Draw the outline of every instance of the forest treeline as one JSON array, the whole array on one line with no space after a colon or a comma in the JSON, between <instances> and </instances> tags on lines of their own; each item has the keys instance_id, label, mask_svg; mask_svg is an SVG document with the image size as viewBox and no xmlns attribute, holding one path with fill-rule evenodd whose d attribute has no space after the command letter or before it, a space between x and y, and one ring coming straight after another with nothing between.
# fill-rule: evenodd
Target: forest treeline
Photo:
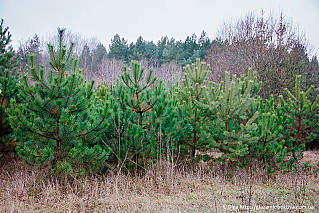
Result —
<instances>
[{"instance_id":1,"label":"forest treeline","mask_svg":"<svg viewBox=\"0 0 319 213\"><path fill-rule=\"evenodd\" d=\"M265 82L261 92L262 97L267 97L271 94L278 96L285 87L292 89L294 84L294 75L303 75L302 84L303 88L319 84L318 75L319 65L317 56L303 35L295 31L291 22L287 21L283 14L277 17L251 13L233 23L225 23L220 27L218 35L212 40L204 30L198 37L194 34L186 37L184 41L165 36L156 42L144 40L142 36L138 37L136 41L130 43L124 38L117 34L111 39L111 43L108 48L96 39L83 39L80 35L67 32L64 39L66 43L74 42L75 46L73 50L74 55L79 59L79 67L83 69L83 73L87 79L100 78L111 82L110 75L114 78L121 76L121 67L132 60L140 61L144 65L155 69L166 81L174 79L172 71L181 73L183 66L193 63L199 58L208 62L211 66L212 72L209 79L218 80L223 79L225 70L237 75L246 73L249 68L257 71L259 80ZM50 63L46 48L47 43L57 44L58 36L49 36L41 41L36 34L33 38L21 43L17 51L21 68L28 64L28 57L31 53L35 54L35 60L38 65Z\"/></svg>"},{"instance_id":2,"label":"forest treeline","mask_svg":"<svg viewBox=\"0 0 319 213\"><path fill-rule=\"evenodd\" d=\"M216 40L211 41L204 30L198 38L195 34L186 37L185 41L179 40L165 36L156 42L144 40L142 36L138 37L136 41L130 43L124 38L117 34L113 37L107 51L106 47L103 44L96 40L91 40L81 39L80 36L75 35L70 32L66 36L68 40L75 41L79 48L74 52L80 60L80 66L87 69L95 71L103 59L111 59L122 60L126 62L133 60L139 60L137 61L145 60L150 64L157 66L175 61L182 65L188 64L194 62L196 58L204 59L207 55L209 47L214 43L218 41ZM39 60L45 56L41 56L42 48L42 44L38 35L34 35L34 37L20 44L18 49L18 53L25 63L26 65L28 60L27 58L30 53L35 53Z\"/></svg>"},{"instance_id":3,"label":"forest treeline","mask_svg":"<svg viewBox=\"0 0 319 213\"><path fill-rule=\"evenodd\" d=\"M125 40L117 35L113 38L108 53L101 43L91 50L86 43L79 49L70 39L64 29L58 29L58 36L49 43L45 52L41 50L38 41L20 47L16 53L10 45L11 34L1 21L0 63L1 109L1 151L4 156L9 148L14 147L18 155L31 165L47 168L57 176L79 177L88 174L102 173L112 168L130 173L142 171L151 164L164 160L178 164L189 161L194 162L202 160L211 163L216 161L232 168L249 166L259 162L271 173L281 169L292 171L302 169L301 160L306 146L311 142L318 141L318 101L318 61L316 57L310 58L303 39L290 30L290 26L282 16L276 21L251 14L233 24L223 26L218 39L211 41L203 32L198 41L195 36L189 37L183 42L163 37L156 45L139 38L136 43L128 45ZM210 154L214 150L219 152L218 156ZM163 52L159 51L163 43ZM153 48L154 54L148 53ZM112 78L106 78L112 73Z\"/></svg>"}]
</instances>

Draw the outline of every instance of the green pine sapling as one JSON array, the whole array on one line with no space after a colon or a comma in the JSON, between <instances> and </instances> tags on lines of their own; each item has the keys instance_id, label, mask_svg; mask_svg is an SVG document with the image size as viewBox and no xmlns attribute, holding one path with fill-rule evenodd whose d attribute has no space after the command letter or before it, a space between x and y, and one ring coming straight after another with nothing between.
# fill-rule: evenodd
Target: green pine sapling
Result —
<instances>
[{"instance_id":1,"label":"green pine sapling","mask_svg":"<svg viewBox=\"0 0 319 213\"><path fill-rule=\"evenodd\" d=\"M281 106L282 106L280 98L276 107L273 96L271 96L269 100L264 100L261 98L256 99L255 103L251 107L251 113L255 113L257 110L260 114L256 120L257 130L253 133L259 139L253 144L249 144L249 155L250 157L262 162L269 172L275 171L278 167L278 165L283 165L287 152L285 145L285 140L283 134L283 129L286 124L290 122L290 120L286 113L283 113Z\"/></svg>"},{"instance_id":2,"label":"green pine sapling","mask_svg":"<svg viewBox=\"0 0 319 213\"><path fill-rule=\"evenodd\" d=\"M207 147L212 148L218 148L223 154L217 159L223 162L229 161L231 165L243 165L247 164L247 158L245 158L249 153L249 144L256 143L257 138L253 134L257 127L255 121L259 114L258 111L251 115L247 114L251 105L255 100L254 95L257 93L261 83L257 81L256 74L254 75L250 69L247 77L240 77L236 78L236 76L230 77L229 73L226 72L225 77L225 83L221 82L219 86L215 89L213 88L206 90L207 104L200 102L197 104L207 110L208 110L207 114L210 118L210 122L207 136L210 143Z\"/></svg>"},{"instance_id":3,"label":"green pine sapling","mask_svg":"<svg viewBox=\"0 0 319 213\"><path fill-rule=\"evenodd\" d=\"M94 85L94 81L86 82L77 65L77 60L71 59L73 48L73 44L67 49L63 42L64 29L59 30L59 45L56 51L52 45L48 45L51 60L50 63L51 67L48 73L43 65L39 69L36 67L33 54L30 58L29 68L32 79L30 80L28 74L24 73L22 81L19 85L19 104L13 99L11 107L8 111L10 123L16 132L24 138L24 141L18 144L17 150L18 154L30 164L51 165L53 173L62 175L66 174L71 176L80 175L89 172L96 172L109 156L111 150L98 145L100 131L107 125L106 120L110 113L107 100L96 97L98 93L95 89ZM65 69L71 61L72 61L72 67L70 71Z\"/></svg>"},{"instance_id":4,"label":"green pine sapling","mask_svg":"<svg viewBox=\"0 0 319 213\"><path fill-rule=\"evenodd\" d=\"M204 148L206 144L202 137L200 137L201 130L205 125L205 117L202 110L198 105L197 102L206 103L206 99L204 94L204 90L206 86L211 87L211 84L207 84L208 78L210 65L200 61L200 59L197 59L196 62L191 65L187 65L184 69L185 75L183 79L182 85L178 88L178 95L181 107L184 113L187 117L192 130L189 137L191 138L187 144L191 150L191 155L194 160L196 150Z\"/></svg>"},{"instance_id":5,"label":"green pine sapling","mask_svg":"<svg viewBox=\"0 0 319 213\"><path fill-rule=\"evenodd\" d=\"M164 87L163 82L157 80L152 75L152 69L145 73L139 62L133 61L130 67L124 67L124 73L121 77L122 82L118 82L110 88L111 93L113 97L111 103L113 112L109 120L109 127L105 130L103 139L106 144L112 147L118 166L123 165L127 169L134 168L135 172L141 168L145 168L148 162L161 159L168 152L172 153L176 147L176 143L183 137L181 130L177 112L176 99Z\"/></svg>"},{"instance_id":6,"label":"green pine sapling","mask_svg":"<svg viewBox=\"0 0 319 213\"><path fill-rule=\"evenodd\" d=\"M305 146L307 142L315 138L318 138L319 120L319 112L318 114L319 106L319 94L313 102L308 98L315 87L311 86L307 91L302 91L300 84L301 80L301 76L297 75L296 77L294 90L293 93L286 88L285 90L287 94L288 98L287 102L282 101L286 108L286 113L290 116L292 121L290 124L285 126L286 148L287 146L288 151L292 153L292 158L295 162L298 170L300 170L301 166L300 161L303 156L303 151L305 150Z\"/></svg>"},{"instance_id":7,"label":"green pine sapling","mask_svg":"<svg viewBox=\"0 0 319 213\"><path fill-rule=\"evenodd\" d=\"M11 40L11 35L8 27L4 27L2 18L1 20L0 29L0 158L2 153L6 151L10 151L14 146L10 146L10 142L14 141L14 137L12 129L9 124L7 119L8 117L5 111L10 105L10 100L11 98L15 99L18 89L18 74L16 68L18 65L18 61L14 51L10 44Z\"/></svg>"}]
</instances>

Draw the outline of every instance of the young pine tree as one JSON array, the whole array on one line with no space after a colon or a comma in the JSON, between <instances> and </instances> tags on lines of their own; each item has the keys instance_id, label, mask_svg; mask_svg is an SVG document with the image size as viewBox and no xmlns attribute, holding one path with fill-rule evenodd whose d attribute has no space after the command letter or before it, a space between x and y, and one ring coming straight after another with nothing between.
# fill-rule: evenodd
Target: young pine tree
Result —
<instances>
[{"instance_id":1,"label":"young pine tree","mask_svg":"<svg viewBox=\"0 0 319 213\"><path fill-rule=\"evenodd\" d=\"M212 84L207 84L208 76L210 72L209 67L211 66L202 61L201 63L200 59L197 59L196 62L191 65L184 67L185 76L181 85L178 90L178 95L181 107L184 113L189 120L188 121L192 129L189 135L190 139L186 145L190 147L191 153L192 158L194 158L197 150L205 147L206 143L202 136L200 138L200 133L205 125L205 116L202 111L196 102L206 103L206 99L204 93L206 85L211 89Z\"/></svg>"},{"instance_id":2,"label":"young pine tree","mask_svg":"<svg viewBox=\"0 0 319 213\"><path fill-rule=\"evenodd\" d=\"M248 163L246 157L249 152L249 144L256 143L257 138L252 134L256 129L255 119L258 117L258 112L251 115L247 114L249 109L254 100L254 96L258 92L261 83L257 82L257 78L250 69L247 77L240 77L236 78L236 76L230 77L229 73L225 73L225 83L221 82L219 86L215 89L206 90L207 104L200 103L198 104L208 111L207 117L210 117L210 122L207 136L210 143L207 147L212 148L217 148L224 154L218 159L222 162L229 161L231 165L244 165Z\"/></svg>"},{"instance_id":3,"label":"young pine tree","mask_svg":"<svg viewBox=\"0 0 319 213\"><path fill-rule=\"evenodd\" d=\"M119 165L125 165L126 169L134 168L135 170L143 168L152 160L160 160L167 152L172 153L176 148L176 144L183 136L178 117L176 102L175 98L164 87L163 83L158 81L152 75L152 70L145 72L143 67L136 61L133 60L130 67L124 67L124 73L120 82L110 88L113 97L112 104L113 113L109 120L110 125L106 130L104 140L113 150L115 159Z\"/></svg>"},{"instance_id":4,"label":"young pine tree","mask_svg":"<svg viewBox=\"0 0 319 213\"><path fill-rule=\"evenodd\" d=\"M100 132L106 125L106 120L109 115L107 100L100 99L96 98L97 93L94 87L94 81L86 82L77 65L77 60L71 59L73 43L68 49L63 43L64 30L59 30L59 45L56 51L52 45L48 45L51 62L50 61L51 68L47 73L44 66L36 67L33 55L30 56L30 60L29 69L32 77L30 81L28 74L24 73L22 81L19 85L19 104L13 99L11 107L8 111L10 123L14 130L25 140L18 144L17 149L18 154L30 164L51 165L53 174L62 175L66 174L71 176L82 175L87 172L96 172L109 156L110 149L105 149L97 144L98 137ZM66 70L66 66L72 61L72 66L71 70Z\"/></svg>"},{"instance_id":5,"label":"young pine tree","mask_svg":"<svg viewBox=\"0 0 319 213\"><path fill-rule=\"evenodd\" d=\"M12 128L11 128L7 119L7 115L5 111L10 105L10 98L16 99L17 90L18 76L16 70L17 65L18 67L18 61L14 51L10 44L11 40L11 35L8 27L4 27L2 18L1 20L0 29L0 156L4 152L11 148L7 142L13 140Z\"/></svg>"},{"instance_id":6,"label":"young pine tree","mask_svg":"<svg viewBox=\"0 0 319 213\"><path fill-rule=\"evenodd\" d=\"M163 89L163 95L159 97L157 104L155 105L150 113L149 124L149 137L153 142L156 146L150 154L153 159L156 154L157 159L162 158L166 159L168 161L172 162L178 159L179 155L181 158L185 154L184 150L181 150L181 144L185 141L186 137L186 133L191 131L191 127L186 119L175 93L173 88L169 85L165 85L167 89Z\"/></svg>"},{"instance_id":7,"label":"young pine tree","mask_svg":"<svg viewBox=\"0 0 319 213\"><path fill-rule=\"evenodd\" d=\"M303 156L303 152L305 149L306 143L318 137L319 127L319 94L313 102L309 98L311 93L315 87L311 86L307 91L302 91L300 83L301 83L301 76L297 75L296 77L294 90L293 93L286 88L285 90L287 94L288 98L287 102L281 100L284 106L283 110L291 117L292 122L284 127L285 130L286 146L289 152L291 152L293 157L292 159L296 164L297 168L299 171L301 166L300 161Z\"/></svg>"},{"instance_id":8,"label":"young pine tree","mask_svg":"<svg viewBox=\"0 0 319 213\"><path fill-rule=\"evenodd\" d=\"M287 155L287 149L285 146L285 139L283 133L284 127L291 122L291 118L282 110L281 98L278 99L278 103L276 106L272 95L269 100L267 99L265 100L261 98L256 99L255 102L251 106L251 113L253 114L257 112L260 114L256 119L257 130L252 134L258 138L256 143L249 144L249 157L257 160L263 163L263 164L269 173L274 172L279 166L283 166L285 162Z\"/></svg>"}]
</instances>

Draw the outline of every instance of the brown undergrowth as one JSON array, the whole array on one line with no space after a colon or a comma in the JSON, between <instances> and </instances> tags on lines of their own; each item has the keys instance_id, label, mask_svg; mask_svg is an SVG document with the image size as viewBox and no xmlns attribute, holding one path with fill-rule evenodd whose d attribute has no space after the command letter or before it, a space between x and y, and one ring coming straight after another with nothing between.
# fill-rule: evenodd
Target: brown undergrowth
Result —
<instances>
[{"instance_id":1,"label":"brown undergrowth","mask_svg":"<svg viewBox=\"0 0 319 213\"><path fill-rule=\"evenodd\" d=\"M228 173L233 175L224 175L221 168L217 166L210 169L208 165L200 163L191 169L183 167L174 169L174 165L163 163L147 170L143 176L132 176L110 172L104 175L88 177L71 181L67 180L56 180L35 168L31 168L18 159L12 159L4 164L0 169L0 212L239 212L247 212L247 207L286 206L286 209L270 209L269 212L319 212L319 193L318 160L319 151L305 153L305 157L309 156L310 164L301 174L279 172L275 175L269 175L258 167L242 169ZM300 206L305 206L311 209L295 210L291 209ZM255 210L250 212L265 212L266 210Z\"/></svg>"}]
</instances>

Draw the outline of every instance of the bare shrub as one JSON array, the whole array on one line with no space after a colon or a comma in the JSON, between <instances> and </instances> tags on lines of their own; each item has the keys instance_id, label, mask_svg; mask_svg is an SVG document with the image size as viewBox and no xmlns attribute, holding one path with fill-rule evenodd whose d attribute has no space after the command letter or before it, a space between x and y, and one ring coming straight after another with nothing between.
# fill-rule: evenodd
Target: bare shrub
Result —
<instances>
[{"instance_id":1,"label":"bare shrub","mask_svg":"<svg viewBox=\"0 0 319 213\"><path fill-rule=\"evenodd\" d=\"M270 93L275 95L284 94L284 88L292 89L294 83L295 75L300 74L304 76L303 81L303 86L308 87L312 84L318 85L318 73L317 58L310 58L311 52L304 36L295 29L291 21L287 20L282 13L278 18L270 14L267 18L263 12L259 16L251 12L243 18L233 23L224 23L220 29L217 42L213 43L207 62L211 64L213 72L211 77L215 80L219 80L223 79L225 70L235 74L242 74L247 72L248 68L252 68L258 72L258 77L263 83L261 94L264 97L269 97Z\"/></svg>"},{"instance_id":2,"label":"bare shrub","mask_svg":"<svg viewBox=\"0 0 319 213\"><path fill-rule=\"evenodd\" d=\"M120 79L120 78L123 73L123 69L125 62L122 60L110 59L104 58L101 63L95 71L94 69L91 73L89 70L83 70L83 73L86 79L93 79L110 83L113 83ZM183 74L181 65L175 62L172 62L168 64L164 64L160 66L154 66L149 64L145 59L141 61L142 66L148 69L153 69L153 75L157 77L159 80L163 80L163 82L169 82L173 83L176 81L180 82L182 78Z\"/></svg>"}]
</instances>

